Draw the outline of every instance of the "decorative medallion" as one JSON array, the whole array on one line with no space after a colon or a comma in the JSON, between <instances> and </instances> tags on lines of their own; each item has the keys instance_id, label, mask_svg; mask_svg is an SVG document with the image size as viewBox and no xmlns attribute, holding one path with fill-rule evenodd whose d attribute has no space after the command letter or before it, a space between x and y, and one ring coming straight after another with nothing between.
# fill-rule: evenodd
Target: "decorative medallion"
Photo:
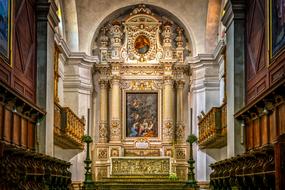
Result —
<instances>
[{"instance_id":1,"label":"decorative medallion","mask_svg":"<svg viewBox=\"0 0 285 190\"><path fill-rule=\"evenodd\" d=\"M149 37L148 39L145 35L141 35L136 38L134 46L135 46L136 51L140 54L144 54L148 52L150 47L150 42Z\"/></svg>"},{"instance_id":2,"label":"decorative medallion","mask_svg":"<svg viewBox=\"0 0 285 190\"><path fill-rule=\"evenodd\" d=\"M125 63L140 63L138 64L153 63L155 64L160 63L161 59L176 60L180 63L184 63L184 58L188 53L184 54L187 40L184 35L183 30L178 24L163 16L157 15L152 12L150 8L143 4L141 4L132 11L128 16L124 15L120 16L114 20L107 23L101 28L99 37L97 39L97 44L93 46L99 49L101 61L101 63L110 62L111 59L123 61Z\"/></svg>"}]
</instances>

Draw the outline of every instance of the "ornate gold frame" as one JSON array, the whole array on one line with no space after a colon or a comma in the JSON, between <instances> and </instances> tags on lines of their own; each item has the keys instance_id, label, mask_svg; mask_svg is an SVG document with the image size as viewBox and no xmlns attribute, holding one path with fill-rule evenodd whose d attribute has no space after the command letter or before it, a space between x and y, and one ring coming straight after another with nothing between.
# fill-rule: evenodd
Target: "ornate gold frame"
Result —
<instances>
[{"instance_id":1,"label":"ornate gold frame","mask_svg":"<svg viewBox=\"0 0 285 190\"><path fill-rule=\"evenodd\" d=\"M272 38L272 32L273 28L272 23L273 16L272 15L272 0L270 0L268 4L267 2L268 11L269 15L268 25L269 24L268 30L269 34L269 41L268 39L269 43L269 65L275 61L275 59L277 59L284 51L285 53L285 43L284 46L279 49L275 54L276 55L273 55Z\"/></svg>"},{"instance_id":2,"label":"ornate gold frame","mask_svg":"<svg viewBox=\"0 0 285 190\"><path fill-rule=\"evenodd\" d=\"M123 140L126 142L134 142L138 140L138 138L143 138L141 137L127 137L126 134L126 108L127 110L126 101L126 94L129 93L157 93L158 97L158 103L157 101L158 111L158 115L157 113L158 121L158 136L156 137L149 137L145 138L150 140L151 141L161 141L161 133L162 115L162 106L161 108L162 102L162 95L161 90L157 89L159 90L125 90L124 88L123 92L122 113L122 126Z\"/></svg>"},{"instance_id":3,"label":"ornate gold frame","mask_svg":"<svg viewBox=\"0 0 285 190\"><path fill-rule=\"evenodd\" d=\"M12 9L13 5L12 0L7 0L8 2L8 50L7 55L2 55L4 54L0 53L0 58L6 63L10 66L12 67L12 30L13 26L12 28L13 19L12 15L13 13Z\"/></svg>"}]
</instances>

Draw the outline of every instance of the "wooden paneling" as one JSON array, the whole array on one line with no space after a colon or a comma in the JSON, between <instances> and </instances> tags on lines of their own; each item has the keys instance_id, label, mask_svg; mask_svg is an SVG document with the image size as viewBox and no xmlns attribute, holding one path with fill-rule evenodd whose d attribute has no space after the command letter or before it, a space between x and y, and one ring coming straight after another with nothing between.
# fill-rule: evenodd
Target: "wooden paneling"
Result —
<instances>
[{"instance_id":1,"label":"wooden paneling","mask_svg":"<svg viewBox=\"0 0 285 190\"><path fill-rule=\"evenodd\" d=\"M2 60L0 59L0 80L4 82L9 85L11 84L11 67L4 62L1 62Z\"/></svg>"},{"instance_id":2,"label":"wooden paneling","mask_svg":"<svg viewBox=\"0 0 285 190\"><path fill-rule=\"evenodd\" d=\"M268 82L266 62L265 33L265 0L252 0L248 2L248 8L246 20L246 54L247 84L247 101L249 102L253 100L256 96L265 90L268 86Z\"/></svg>"},{"instance_id":3,"label":"wooden paneling","mask_svg":"<svg viewBox=\"0 0 285 190\"><path fill-rule=\"evenodd\" d=\"M29 99L30 101L34 102L35 98L36 60L36 21L35 0L17 0L13 2L13 14L12 39L12 51L11 62L11 66L1 61L0 66L0 80L6 84L13 88L22 95Z\"/></svg>"},{"instance_id":4,"label":"wooden paneling","mask_svg":"<svg viewBox=\"0 0 285 190\"><path fill-rule=\"evenodd\" d=\"M35 143L35 122L32 121L27 119L23 116L20 114L16 112L14 112L7 108L2 104L0 104L0 116L1 114L0 121L0 140L4 141L9 144L13 144L25 148L34 149Z\"/></svg>"},{"instance_id":5,"label":"wooden paneling","mask_svg":"<svg viewBox=\"0 0 285 190\"><path fill-rule=\"evenodd\" d=\"M268 139L272 145L275 142L279 135L285 134L285 104L283 99L282 103L277 105L274 109L271 110L269 114L263 114L261 115L257 118L250 118L246 124L246 146L247 150L250 150L254 148L258 148L267 144L268 144Z\"/></svg>"},{"instance_id":6,"label":"wooden paneling","mask_svg":"<svg viewBox=\"0 0 285 190\"><path fill-rule=\"evenodd\" d=\"M28 139L27 144L28 148L30 149L34 148L35 142L35 128L33 124L29 122L28 123L28 128L27 132L28 130L28 136L27 134Z\"/></svg>"},{"instance_id":7,"label":"wooden paneling","mask_svg":"<svg viewBox=\"0 0 285 190\"><path fill-rule=\"evenodd\" d=\"M254 129L254 135L253 133L254 137L254 147L256 148L260 146L260 135L261 137L260 132L260 124L259 120L261 119L258 118L254 120L254 127L253 125Z\"/></svg>"},{"instance_id":8,"label":"wooden paneling","mask_svg":"<svg viewBox=\"0 0 285 190\"><path fill-rule=\"evenodd\" d=\"M246 83L247 81L246 98L247 104L253 102L265 92L270 89L273 84L277 83L281 80L285 78L285 52L270 60L267 57L265 53L269 51L266 44L268 40L269 36L266 36L266 24L267 20L265 15L267 7L265 5L266 0L252 0L247 2L248 6L246 20Z\"/></svg>"},{"instance_id":9,"label":"wooden paneling","mask_svg":"<svg viewBox=\"0 0 285 190\"><path fill-rule=\"evenodd\" d=\"M252 144L253 138L252 134L254 134L252 125L250 124L252 122L249 122L248 124L247 122L246 129L246 139L247 149L249 150L253 148L253 142Z\"/></svg>"},{"instance_id":10,"label":"wooden paneling","mask_svg":"<svg viewBox=\"0 0 285 190\"><path fill-rule=\"evenodd\" d=\"M275 184L276 182L276 190L283 190L285 186L285 172L284 168L285 152L285 135L283 135L278 138L274 148L275 150L275 163L276 179Z\"/></svg>"},{"instance_id":11,"label":"wooden paneling","mask_svg":"<svg viewBox=\"0 0 285 190\"><path fill-rule=\"evenodd\" d=\"M55 189L68 190L71 184L71 174L69 170L71 164L62 160L32 151L27 151L19 147L15 148L14 146L8 145L4 145L1 141L0 143L0 151L2 150L3 154L0 158L0 190L32 190Z\"/></svg>"},{"instance_id":12,"label":"wooden paneling","mask_svg":"<svg viewBox=\"0 0 285 190\"><path fill-rule=\"evenodd\" d=\"M12 141L11 140L11 136L12 122L12 115L11 111L10 111L6 109L4 109L4 122L3 129L4 127L3 139L8 142Z\"/></svg>"},{"instance_id":13,"label":"wooden paneling","mask_svg":"<svg viewBox=\"0 0 285 190\"><path fill-rule=\"evenodd\" d=\"M274 151L273 146L268 145L259 149L248 152L243 154L239 154L238 156L219 161L215 163L210 165L213 172L210 175L210 181L211 189L229 189L252 190L273 190L276 185L275 180Z\"/></svg>"},{"instance_id":14,"label":"wooden paneling","mask_svg":"<svg viewBox=\"0 0 285 190\"><path fill-rule=\"evenodd\" d=\"M279 110L277 110L278 114L278 120L277 120L280 132L280 134L285 134L285 106L284 104L280 106L279 105L277 109Z\"/></svg>"},{"instance_id":15,"label":"wooden paneling","mask_svg":"<svg viewBox=\"0 0 285 190\"><path fill-rule=\"evenodd\" d=\"M23 148L26 148L28 136L27 137L28 132L27 134L28 127L28 123L27 119L22 119L21 122L21 146L23 146Z\"/></svg>"},{"instance_id":16,"label":"wooden paneling","mask_svg":"<svg viewBox=\"0 0 285 190\"><path fill-rule=\"evenodd\" d=\"M35 148L36 130L36 124L37 120L43 117L45 113L37 107L28 101L24 96L20 95L14 91L14 89L7 86L4 83L0 82L0 141L7 145L11 145L19 147L33 149Z\"/></svg>"},{"instance_id":17,"label":"wooden paneling","mask_svg":"<svg viewBox=\"0 0 285 190\"><path fill-rule=\"evenodd\" d=\"M12 85L15 89L26 97L31 100L35 100L35 82L36 60L35 62L36 56L36 50L35 52L36 44L36 33L35 0L22 0L20 1L15 1L15 8L16 10L14 15L14 19L15 27L14 25L13 46L13 76Z\"/></svg>"},{"instance_id":18,"label":"wooden paneling","mask_svg":"<svg viewBox=\"0 0 285 190\"><path fill-rule=\"evenodd\" d=\"M14 144L19 145L20 145L20 138L21 130L20 132L21 128L21 117L19 115L15 114L13 114L13 128L12 139Z\"/></svg>"},{"instance_id":19,"label":"wooden paneling","mask_svg":"<svg viewBox=\"0 0 285 190\"><path fill-rule=\"evenodd\" d=\"M275 124L276 122L275 115L276 113L275 112L273 113L269 116L270 123L269 121L270 127L269 125L270 131L270 135L269 133L270 137L270 143L273 143L277 135L277 129Z\"/></svg>"},{"instance_id":20,"label":"wooden paneling","mask_svg":"<svg viewBox=\"0 0 285 190\"><path fill-rule=\"evenodd\" d=\"M268 141L270 133L268 123L268 119L269 121L268 117L262 117L261 120L261 133L262 143L260 144L265 145L269 143L269 141Z\"/></svg>"}]
</instances>

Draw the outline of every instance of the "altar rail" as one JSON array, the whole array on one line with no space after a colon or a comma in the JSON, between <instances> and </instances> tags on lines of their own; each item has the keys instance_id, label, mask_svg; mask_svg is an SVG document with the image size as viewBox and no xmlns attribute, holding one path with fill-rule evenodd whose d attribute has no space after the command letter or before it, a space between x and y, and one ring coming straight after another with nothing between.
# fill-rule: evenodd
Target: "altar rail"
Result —
<instances>
[{"instance_id":1,"label":"altar rail","mask_svg":"<svg viewBox=\"0 0 285 190\"><path fill-rule=\"evenodd\" d=\"M198 124L199 128L199 137L198 141L200 149L201 148L219 148L225 146L227 142L227 121L226 117L227 113L227 107L226 109L227 104L223 104L222 106L218 107L214 107L200 120Z\"/></svg>"},{"instance_id":2,"label":"altar rail","mask_svg":"<svg viewBox=\"0 0 285 190\"><path fill-rule=\"evenodd\" d=\"M54 126L55 144L63 148L74 149L83 149L83 146L82 137L84 134L84 126L85 124L84 119L80 119L69 107L61 107L59 104L55 103L54 110Z\"/></svg>"}]
</instances>

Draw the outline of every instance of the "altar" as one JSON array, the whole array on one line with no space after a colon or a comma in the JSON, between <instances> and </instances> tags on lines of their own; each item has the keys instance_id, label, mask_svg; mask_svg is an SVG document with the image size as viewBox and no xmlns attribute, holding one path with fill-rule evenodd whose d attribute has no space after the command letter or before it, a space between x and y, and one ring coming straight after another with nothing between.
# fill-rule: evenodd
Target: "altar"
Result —
<instances>
[{"instance_id":1,"label":"altar","mask_svg":"<svg viewBox=\"0 0 285 190\"><path fill-rule=\"evenodd\" d=\"M188 99L189 79L189 66L183 62L187 54L185 48L187 41L183 31L183 27L177 23L165 17L158 17L145 5L139 5L125 15L102 25L94 44L100 58L100 63L95 65L93 76L95 88L94 92L95 100L93 108L98 114L93 117L97 127L94 132L95 140L94 149L92 155L94 178L98 182L116 178L118 180L125 177L140 180L142 176L151 179L155 176L163 181L169 181L169 173L175 173L179 181L186 181L188 168L188 151L186 143L186 134L189 134L189 111L185 103Z\"/></svg>"},{"instance_id":2,"label":"altar","mask_svg":"<svg viewBox=\"0 0 285 190\"><path fill-rule=\"evenodd\" d=\"M164 176L168 177L171 171L170 158L168 157L142 157L138 158L134 157L121 157L117 158L111 158L111 170L110 174L112 177L117 176L139 176L143 177L160 176L160 177Z\"/></svg>"}]
</instances>

